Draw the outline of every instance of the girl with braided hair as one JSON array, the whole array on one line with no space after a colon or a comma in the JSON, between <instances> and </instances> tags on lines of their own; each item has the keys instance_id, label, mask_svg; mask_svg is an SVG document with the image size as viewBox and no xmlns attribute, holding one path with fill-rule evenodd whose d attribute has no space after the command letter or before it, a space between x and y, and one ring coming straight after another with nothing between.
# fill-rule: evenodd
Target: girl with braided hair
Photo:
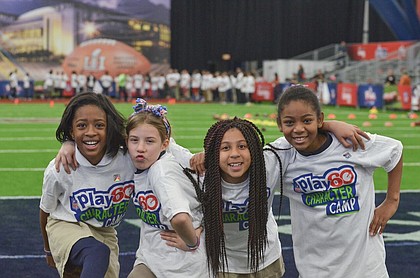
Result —
<instances>
[{"instance_id":1,"label":"girl with braided hair","mask_svg":"<svg viewBox=\"0 0 420 278\"><path fill-rule=\"evenodd\" d=\"M279 177L275 175L267 176L266 171L263 152L264 138L261 132L253 123L237 118L229 120L220 121L210 127L204 141L206 174L203 183L203 192L199 195L203 205L206 246L209 268L219 277L239 277L235 274L241 274L241 277L282 277L284 270L284 265L281 253L281 246L278 235L277 226L271 207L274 196L274 188L279 182ZM198 187L197 181L194 186Z\"/></svg>"}]
</instances>

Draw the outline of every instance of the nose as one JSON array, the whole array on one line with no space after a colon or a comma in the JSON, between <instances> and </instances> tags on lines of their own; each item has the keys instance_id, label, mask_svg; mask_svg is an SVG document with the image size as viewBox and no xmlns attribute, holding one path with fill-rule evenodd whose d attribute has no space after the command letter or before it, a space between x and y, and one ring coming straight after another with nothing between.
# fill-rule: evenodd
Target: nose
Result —
<instances>
[{"instance_id":1,"label":"nose","mask_svg":"<svg viewBox=\"0 0 420 278\"><path fill-rule=\"evenodd\" d=\"M238 148L232 148L230 153L230 157L235 158L239 157L240 155Z\"/></svg>"},{"instance_id":2,"label":"nose","mask_svg":"<svg viewBox=\"0 0 420 278\"><path fill-rule=\"evenodd\" d=\"M138 143L136 150L141 153L145 151L145 145L146 145L144 141L140 140Z\"/></svg>"},{"instance_id":3,"label":"nose","mask_svg":"<svg viewBox=\"0 0 420 278\"><path fill-rule=\"evenodd\" d=\"M96 130L94 126L92 125L88 125L87 132L86 130L86 135L91 136L96 135Z\"/></svg>"},{"instance_id":4,"label":"nose","mask_svg":"<svg viewBox=\"0 0 420 278\"><path fill-rule=\"evenodd\" d=\"M298 133L299 132L303 132L304 130L304 125L301 123L296 123L294 127L293 131Z\"/></svg>"}]
</instances>

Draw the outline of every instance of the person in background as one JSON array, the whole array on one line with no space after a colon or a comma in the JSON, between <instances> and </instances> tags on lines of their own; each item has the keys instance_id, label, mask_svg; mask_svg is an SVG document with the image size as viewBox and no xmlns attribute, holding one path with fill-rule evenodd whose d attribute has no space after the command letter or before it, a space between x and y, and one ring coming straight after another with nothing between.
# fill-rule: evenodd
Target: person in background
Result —
<instances>
[{"instance_id":1,"label":"person in background","mask_svg":"<svg viewBox=\"0 0 420 278\"><path fill-rule=\"evenodd\" d=\"M86 85L87 91L93 91L96 81L96 80L95 76L91 73L89 73L89 75L87 77Z\"/></svg>"},{"instance_id":2,"label":"person in background","mask_svg":"<svg viewBox=\"0 0 420 278\"><path fill-rule=\"evenodd\" d=\"M394 70L391 68L389 68L387 72L387 75L385 81L385 85L387 86L392 85L396 85L396 77L394 73Z\"/></svg>"},{"instance_id":3,"label":"person in background","mask_svg":"<svg viewBox=\"0 0 420 278\"><path fill-rule=\"evenodd\" d=\"M24 96L23 96L25 100L32 100L32 82L33 82L29 74L30 73L26 73L23 80L23 88Z\"/></svg>"},{"instance_id":4,"label":"person in background","mask_svg":"<svg viewBox=\"0 0 420 278\"><path fill-rule=\"evenodd\" d=\"M76 71L72 71L70 79L70 84L72 89L73 95L74 96L78 94L79 94L79 88L78 75Z\"/></svg>"},{"instance_id":5,"label":"person in background","mask_svg":"<svg viewBox=\"0 0 420 278\"><path fill-rule=\"evenodd\" d=\"M106 96L110 96L110 94L112 87L113 80L112 76L110 76L108 71L105 71L103 75L100 78L101 85L103 89L102 94L104 94Z\"/></svg>"},{"instance_id":6,"label":"person in background","mask_svg":"<svg viewBox=\"0 0 420 278\"><path fill-rule=\"evenodd\" d=\"M79 93L81 93L85 92L86 88L87 78L83 71L81 72L77 75L77 81L78 85Z\"/></svg>"},{"instance_id":7,"label":"person in background","mask_svg":"<svg viewBox=\"0 0 420 278\"><path fill-rule=\"evenodd\" d=\"M118 75L117 79L118 89L118 95L119 93L118 99L122 100L121 99L123 98L126 103L128 100L128 94L126 89L127 79L127 75L123 72L122 72Z\"/></svg>"},{"instance_id":8,"label":"person in background","mask_svg":"<svg viewBox=\"0 0 420 278\"><path fill-rule=\"evenodd\" d=\"M53 97L54 91L54 78L55 78L52 68L47 74L44 81L44 86L43 84L44 90L45 98L50 99Z\"/></svg>"},{"instance_id":9,"label":"person in background","mask_svg":"<svg viewBox=\"0 0 420 278\"><path fill-rule=\"evenodd\" d=\"M305 72L302 64L299 64L297 74L297 82L300 83L305 81L306 79Z\"/></svg>"},{"instance_id":10,"label":"person in background","mask_svg":"<svg viewBox=\"0 0 420 278\"><path fill-rule=\"evenodd\" d=\"M399 80L399 81L398 85L409 86L411 86L411 78L408 73L407 70L403 70L403 72Z\"/></svg>"},{"instance_id":11,"label":"person in background","mask_svg":"<svg viewBox=\"0 0 420 278\"><path fill-rule=\"evenodd\" d=\"M144 96L143 94L142 96L143 84L144 76L140 73L142 72L138 72L133 76L133 80L135 92L134 97L137 98Z\"/></svg>"}]
</instances>

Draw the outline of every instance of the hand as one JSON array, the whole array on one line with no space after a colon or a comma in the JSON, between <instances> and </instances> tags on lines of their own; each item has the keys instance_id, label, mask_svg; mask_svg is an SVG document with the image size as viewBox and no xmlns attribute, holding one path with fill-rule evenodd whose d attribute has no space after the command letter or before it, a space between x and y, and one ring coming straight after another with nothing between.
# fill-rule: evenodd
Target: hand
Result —
<instances>
[{"instance_id":1,"label":"hand","mask_svg":"<svg viewBox=\"0 0 420 278\"><path fill-rule=\"evenodd\" d=\"M167 245L173 247L174 247L187 252L191 251L187 246L186 244L176 232L171 230L167 230L169 231L162 231L160 234L162 239L165 240ZM197 238L201 237L201 234L203 230L203 226L196 228L195 231Z\"/></svg>"},{"instance_id":2,"label":"hand","mask_svg":"<svg viewBox=\"0 0 420 278\"><path fill-rule=\"evenodd\" d=\"M369 229L369 234L374 237L377 233L382 234L385 228L387 223L392 216L394 215L397 210L399 202L400 201L394 200L385 199L384 202L375 209L373 218L370 224Z\"/></svg>"},{"instance_id":3,"label":"hand","mask_svg":"<svg viewBox=\"0 0 420 278\"><path fill-rule=\"evenodd\" d=\"M166 241L166 245L177 248L184 251L189 251L189 249L184 242L175 231L162 231L160 234L162 239Z\"/></svg>"},{"instance_id":4,"label":"hand","mask_svg":"<svg viewBox=\"0 0 420 278\"><path fill-rule=\"evenodd\" d=\"M200 153L195 154L191 157L190 161L190 165L191 169L192 169L198 173L202 176L205 174L205 167L204 163L205 159L205 155L204 152L200 152Z\"/></svg>"},{"instance_id":5,"label":"hand","mask_svg":"<svg viewBox=\"0 0 420 278\"><path fill-rule=\"evenodd\" d=\"M67 141L62 144L62 145L56 157L55 164L56 171L59 172L60 170L60 166L63 165L63 167L67 174L71 173L70 167L75 171L78 166L78 164L75 158L75 149L74 142L72 141Z\"/></svg>"},{"instance_id":6,"label":"hand","mask_svg":"<svg viewBox=\"0 0 420 278\"><path fill-rule=\"evenodd\" d=\"M55 263L53 259L52 255L46 255L46 259L48 266L53 267L51 268L56 268Z\"/></svg>"},{"instance_id":7,"label":"hand","mask_svg":"<svg viewBox=\"0 0 420 278\"><path fill-rule=\"evenodd\" d=\"M362 137L370 141L370 137L364 132L358 126L339 121L325 121L323 129L332 132L337 138L342 145L347 148L353 147L353 151L356 151L360 145L362 151L366 148ZM348 140L352 141L350 144Z\"/></svg>"}]
</instances>

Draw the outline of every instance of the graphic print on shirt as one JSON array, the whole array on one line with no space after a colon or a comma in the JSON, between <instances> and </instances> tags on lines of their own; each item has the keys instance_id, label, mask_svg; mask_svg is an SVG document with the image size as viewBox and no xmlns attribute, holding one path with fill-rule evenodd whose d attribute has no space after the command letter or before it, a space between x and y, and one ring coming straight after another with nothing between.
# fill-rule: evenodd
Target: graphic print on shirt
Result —
<instances>
[{"instance_id":1,"label":"graphic print on shirt","mask_svg":"<svg viewBox=\"0 0 420 278\"><path fill-rule=\"evenodd\" d=\"M101 223L103 227L108 227L117 225L126 213L129 202L134 190L134 181L130 180L123 183L114 184L106 191L97 190L95 187L82 189L73 193L70 198L71 209L74 213L75 218L79 221L87 221L91 219L94 219Z\"/></svg>"},{"instance_id":2,"label":"graphic print on shirt","mask_svg":"<svg viewBox=\"0 0 420 278\"><path fill-rule=\"evenodd\" d=\"M327 170L322 176L316 176L311 173L305 174L302 175L293 179L293 188L296 193L301 193L302 201L304 205L311 207L322 206L326 206L326 215L337 215L359 211L360 207L356 190L357 174L353 167L349 165L345 165L338 168L334 168Z\"/></svg>"},{"instance_id":3,"label":"graphic print on shirt","mask_svg":"<svg viewBox=\"0 0 420 278\"><path fill-rule=\"evenodd\" d=\"M223 223L238 223L239 225L239 229L240 231L247 230L249 227L249 221L248 208L249 198L248 196L243 203L235 203L228 201L223 201L223 206L222 210L223 216ZM271 193L270 188L267 187L267 198L269 198Z\"/></svg>"},{"instance_id":4,"label":"graphic print on shirt","mask_svg":"<svg viewBox=\"0 0 420 278\"><path fill-rule=\"evenodd\" d=\"M169 230L169 227L166 225L161 223L160 217L161 205L157 197L151 189L147 191L139 191L135 196L133 200L134 205L136 209L137 214L143 222L153 227L164 230Z\"/></svg>"}]
</instances>

